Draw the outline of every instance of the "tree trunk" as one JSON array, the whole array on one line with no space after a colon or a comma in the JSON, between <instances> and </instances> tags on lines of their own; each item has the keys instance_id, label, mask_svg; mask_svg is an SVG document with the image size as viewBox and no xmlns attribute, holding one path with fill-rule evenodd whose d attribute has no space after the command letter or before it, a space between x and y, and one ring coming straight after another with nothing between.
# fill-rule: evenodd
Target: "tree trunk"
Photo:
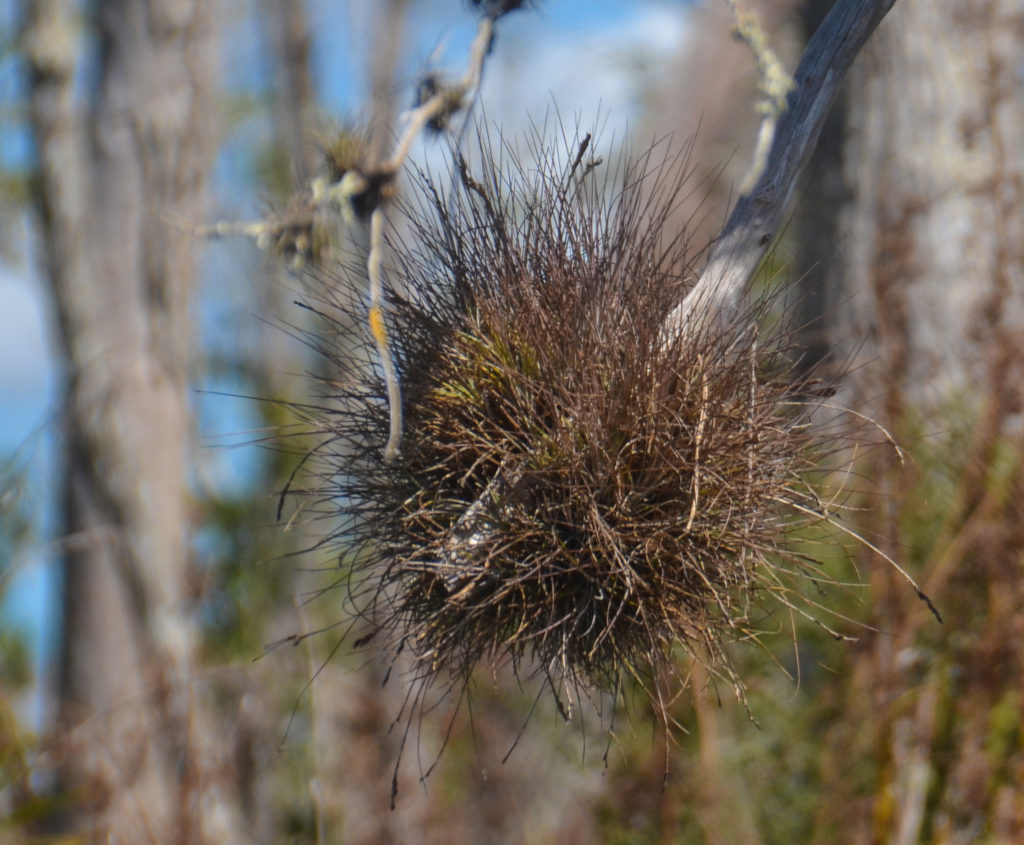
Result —
<instances>
[{"instance_id":1,"label":"tree trunk","mask_svg":"<svg viewBox=\"0 0 1024 845\"><path fill-rule=\"evenodd\" d=\"M1024 285L1019 244L1024 218L1021 204L1024 128L1019 68L1024 12L1017 0L902 0L895 15L867 50L851 88L846 161L857 199L844 220L849 252L845 256L846 276L856 309L855 337L870 333L869 357L881 356L894 416L907 408L922 416L947 410L951 403L975 415L988 396L979 387L991 384L992 356L1003 340L1024 328ZM1020 413L1020 392L1024 387L1024 356L1014 354L1003 377L1014 414Z\"/></svg>"},{"instance_id":2,"label":"tree trunk","mask_svg":"<svg viewBox=\"0 0 1024 845\"><path fill-rule=\"evenodd\" d=\"M316 151L312 142L311 130L316 104L311 58L313 37L306 0L262 0L261 5L265 23L265 34L275 59L275 86L271 113L276 143L287 156L294 181L287 189L306 185L312 180L317 164Z\"/></svg>"},{"instance_id":3,"label":"tree trunk","mask_svg":"<svg viewBox=\"0 0 1024 845\"><path fill-rule=\"evenodd\" d=\"M108 0L94 5L97 59L88 103L79 103L73 90L82 47L76 5L68 0L40 0L28 4L27 48L39 169L45 264L51 282L67 369L67 391L64 420L67 542L63 565L64 603L59 722L65 745L60 770L71 801L68 828L114 842L240 842L228 780L221 768L210 714L192 680L196 634L187 608L190 553L187 472L191 456L191 430L186 390L191 345L191 259L188 239L167 222L177 216L195 220L211 152L211 85L216 73L212 21L217 4L172 0Z\"/></svg>"},{"instance_id":4,"label":"tree trunk","mask_svg":"<svg viewBox=\"0 0 1024 845\"><path fill-rule=\"evenodd\" d=\"M843 715L832 730L824 773L829 801L821 808L818 842L1024 841L1024 804L1020 792L1024 755L1020 726L1024 712L1024 592L1019 565L1024 548L1024 488L1019 467L1024 449L1024 346L1024 78L1020 74L1024 16L1019 0L900 0L865 52L850 85L844 158L853 201L841 218L843 250L833 253L847 287L832 302L845 302L846 338L856 344L866 338L849 403L868 409L910 449L911 460L877 468L870 532L878 544L913 570L946 619L941 628L884 564L873 568L875 623L882 633L866 637L853 658Z\"/></svg>"}]
</instances>

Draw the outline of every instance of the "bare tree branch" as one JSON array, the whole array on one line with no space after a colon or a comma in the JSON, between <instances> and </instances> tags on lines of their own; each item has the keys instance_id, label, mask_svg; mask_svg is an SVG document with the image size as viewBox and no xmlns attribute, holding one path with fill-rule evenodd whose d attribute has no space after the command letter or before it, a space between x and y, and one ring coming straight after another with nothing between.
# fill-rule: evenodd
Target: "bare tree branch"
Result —
<instances>
[{"instance_id":1,"label":"bare tree branch","mask_svg":"<svg viewBox=\"0 0 1024 845\"><path fill-rule=\"evenodd\" d=\"M492 41L494 32L494 20L488 16L480 20L476 36L471 46L469 62L464 76L455 84L441 87L428 99L407 115L408 124L394 152L384 167L385 171L395 174L400 170L409 152L412 142L423 128L447 111L457 111L464 106L466 96L474 91L482 79L483 65Z\"/></svg>"},{"instance_id":2,"label":"bare tree branch","mask_svg":"<svg viewBox=\"0 0 1024 845\"><path fill-rule=\"evenodd\" d=\"M390 420L390 435L385 451L385 459L392 462L399 454L402 429L401 392L388 344L384 315L381 306L381 270L383 218L382 201L404 165L416 137L427 127L442 125L455 113L467 108L482 79L484 65L493 41L496 19L518 4L497 4L480 18L476 35L471 45L466 69L461 77L449 84L437 80L417 105L403 116L405 127L390 155L381 153L372 137L366 160L355 163L334 183L320 176L310 184L311 196L301 204L301 215L244 222L221 222L208 226L192 226L180 219L173 221L199 238L239 235L255 239L261 247L270 245L295 229L310 229L310 246L316 240L312 229L316 214L323 209L339 209L345 219L354 220L358 205L361 214L370 217L371 245L366 259L371 301L368 319L386 381ZM375 89L382 89L386 67L394 65L390 58L384 57L382 67L375 69ZM388 50L396 49L397 37L393 31L387 36ZM389 107L385 105L378 116L386 118ZM300 250L298 266L302 263Z\"/></svg>"},{"instance_id":3,"label":"bare tree branch","mask_svg":"<svg viewBox=\"0 0 1024 845\"><path fill-rule=\"evenodd\" d=\"M680 336L708 320L728 321L740 305L760 263L775 240L798 179L811 156L826 117L839 92L842 81L861 48L896 0L838 0L808 45L793 77L797 87L788 97L788 109L779 121L765 168L753 191L740 197L697 284L682 303L670 313L662 330L667 347Z\"/></svg>"}]
</instances>

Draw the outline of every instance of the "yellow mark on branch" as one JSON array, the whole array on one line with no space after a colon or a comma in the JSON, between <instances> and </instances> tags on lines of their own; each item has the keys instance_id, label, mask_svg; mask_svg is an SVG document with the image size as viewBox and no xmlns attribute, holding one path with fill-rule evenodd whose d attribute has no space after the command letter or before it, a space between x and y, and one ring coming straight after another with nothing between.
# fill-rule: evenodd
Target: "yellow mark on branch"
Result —
<instances>
[{"instance_id":1,"label":"yellow mark on branch","mask_svg":"<svg viewBox=\"0 0 1024 845\"><path fill-rule=\"evenodd\" d=\"M385 462L392 462L399 454L402 432L402 417L400 388L389 345L381 305L382 290L381 269L381 253L383 245L384 212L379 206L371 214L370 247L367 263L370 291L369 325L380 360L387 392L390 422L389 436L384 453Z\"/></svg>"},{"instance_id":2,"label":"yellow mark on branch","mask_svg":"<svg viewBox=\"0 0 1024 845\"><path fill-rule=\"evenodd\" d=\"M378 306L374 305L370 307L369 316L369 322L372 335L379 348L388 346L387 334L381 310Z\"/></svg>"}]
</instances>

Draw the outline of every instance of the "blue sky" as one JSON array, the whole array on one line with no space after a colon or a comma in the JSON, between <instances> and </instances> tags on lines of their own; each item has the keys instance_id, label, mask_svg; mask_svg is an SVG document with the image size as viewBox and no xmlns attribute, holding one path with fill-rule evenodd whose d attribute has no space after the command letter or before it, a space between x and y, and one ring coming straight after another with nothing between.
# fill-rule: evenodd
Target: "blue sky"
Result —
<instances>
[{"instance_id":1,"label":"blue sky","mask_svg":"<svg viewBox=\"0 0 1024 845\"><path fill-rule=\"evenodd\" d=\"M542 117L555 101L563 115L578 115L588 124L600 113L606 117L606 131L621 140L640 118L637 92L680 47L685 28L686 0L547 0L532 11L510 15L501 22L496 45L488 63L481 100L489 117L511 133L529 127L529 117ZM4 621L26 630L38 655L51 654L56 610L56 582L52 560L56 484L51 482L56 451L55 403L57 399L58 366L45 290L33 265L30 225L24 218L0 217L11 250L0 258L0 458L15 455L17 465L29 469L31 504L39 519L37 541L14 564L2 585ZM325 112L341 115L359 114L366 95L365 74L369 1L308 0L314 23L314 73ZM476 26L462 0L419 0L412 7L400 80L407 83L399 96L409 101L414 76L435 57L437 68L460 73ZM252 0L228 0L232 31L225 46L224 66L227 85L236 91L252 91L268 78L267 51L251 14ZM28 151L25 128L17 122L18 68L11 56L0 56L0 163L6 169L24 164ZM226 483L245 475L246 452L217 445L248 426L245 407L226 400L217 408L218 430L200 432L213 470ZM227 165L219 167L220 191L240 198L234 210L243 215L259 204L256 187L237 183L245 174ZM242 124L226 148L251 142L266 126ZM11 1L0 0L0 25L4 39L10 38Z\"/></svg>"}]
</instances>

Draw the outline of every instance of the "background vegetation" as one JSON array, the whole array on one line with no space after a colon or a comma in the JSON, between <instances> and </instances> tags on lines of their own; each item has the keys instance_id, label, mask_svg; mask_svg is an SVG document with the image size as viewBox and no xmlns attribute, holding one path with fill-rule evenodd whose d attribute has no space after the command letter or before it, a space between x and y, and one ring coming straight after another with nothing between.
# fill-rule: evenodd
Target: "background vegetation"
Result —
<instances>
[{"instance_id":1,"label":"background vegetation","mask_svg":"<svg viewBox=\"0 0 1024 845\"><path fill-rule=\"evenodd\" d=\"M22 633L10 623L0 628L0 842L147 842L235 842L1010 843L1024 840L1024 532L1022 454L1024 287L1024 18L1017 0L899 0L858 61L809 171L770 274L798 281L807 358L846 372L836 401L875 417L905 451L875 450L856 465L848 523L915 576L943 614L943 626L872 550L854 545L829 556L830 575L862 585L826 594L855 645L797 621L798 650L784 618L764 648L734 649L753 716L698 666L671 714L684 730L667 750L645 702L630 699L611 739L595 724L564 724L547 701L522 731L535 700L505 677L482 677L455 721L435 772L419 783L445 739L446 713L426 714L399 771L399 803L388 809L403 692L382 661L339 644L337 628L297 642L295 636L339 621L335 600L304 602L322 586L334 561L290 554L317 539L277 510L277 495L305 446L285 408L244 397L302 399L317 361L290 335L307 327L294 305L296 284L276 256L242 241L204 242L188 232L196 223L263 216L313 176L325 80L315 60L338 43L311 25L320 7L295 0L237 2L29 0L7 17L0 47L11 78L2 131L32 153L3 158L1 226L12 232L26 219L32 246L2 238L6 262L30 262L46 285L63 377L49 423L0 464L0 591L19 562L44 549L64 568L59 655L40 675ZM676 58L654 68L636 54L637 137L697 130L694 204L677 211L698 245L714 236L746 167L756 129L754 76L747 48L730 40L727 8L710 3L678 9L691 33ZM383 150L429 59L409 54L409 27L435 14L473 20L468 6L431 0L348 4L350 64L365 93L358 117L380 128ZM764 0L754 4L788 68L831 3ZM498 30L487 90L515 91L516 74L500 75L503 51L522 43ZM249 37L259 73L239 78L231 59ZM554 27L556 1L515 15ZM51 482L41 457L46 437L59 441Z\"/></svg>"}]
</instances>

